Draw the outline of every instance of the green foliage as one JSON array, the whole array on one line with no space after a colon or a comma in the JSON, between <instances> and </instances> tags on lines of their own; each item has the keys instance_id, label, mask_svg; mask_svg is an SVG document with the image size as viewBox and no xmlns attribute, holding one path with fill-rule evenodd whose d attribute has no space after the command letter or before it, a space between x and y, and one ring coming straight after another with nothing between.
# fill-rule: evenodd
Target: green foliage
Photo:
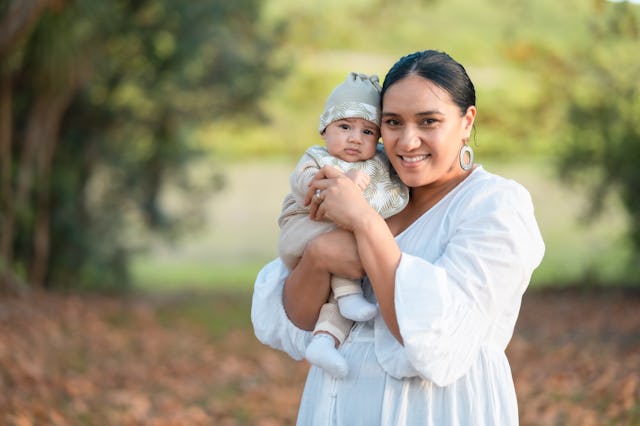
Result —
<instances>
[{"instance_id":1,"label":"green foliage","mask_svg":"<svg viewBox=\"0 0 640 426\"><path fill-rule=\"evenodd\" d=\"M281 30L276 23L266 24L262 19L258 0L222 1L193 1L163 0L94 2L89 0L78 0L47 9L40 15L24 40L14 46L4 71L8 72L13 83L13 105L16 139L28 131L28 116L44 93L64 92L70 99L51 143L55 144L50 173L38 175L25 203L17 206L12 268L20 275L26 276L35 255L33 236L38 215L44 212L50 219L46 285L103 288L118 288L127 284L129 259L132 250L143 248L142 231L148 227L173 240L185 229L197 224L202 194L219 189L221 180L213 169L206 180L194 183L188 172L192 161L205 155L191 136L201 123L228 119L242 113L265 118L257 102L273 79L285 71L271 59L280 39ZM166 187L179 187L184 201L178 210L167 211L163 198ZM21 157L20 144L13 143L13 162L18 166ZM38 194L46 194L48 210L43 209ZM23 170L32 172L28 163ZM21 172L16 165L16 177Z\"/></svg>"}]
</instances>

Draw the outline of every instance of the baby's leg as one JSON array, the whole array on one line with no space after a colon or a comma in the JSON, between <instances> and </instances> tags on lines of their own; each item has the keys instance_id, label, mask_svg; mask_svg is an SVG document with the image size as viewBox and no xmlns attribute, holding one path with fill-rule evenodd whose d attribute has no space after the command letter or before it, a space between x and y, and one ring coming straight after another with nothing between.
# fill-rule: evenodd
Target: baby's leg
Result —
<instances>
[{"instance_id":1,"label":"baby's leg","mask_svg":"<svg viewBox=\"0 0 640 426\"><path fill-rule=\"evenodd\" d=\"M279 256L290 271L294 268L300 259L308 243L318 236L335 229L335 225L329 222L322 222L312 221L307 214L299 214L295 215L291 215L281 221L281 228L278 243Z\"/></svg>"},{"instance_id":2,"label":"baby's leg","mask_svg":"<svg viewBox=\"0 0 640 426\"><path fill-rule=\"evenodd\" d=\"M310 363L323 369L333 376L338 378L342 378L346 376L348 372L348 366L346 361L337 349L344 341L353 323L353 322L340 315L336 302L332 295L329 301L322 308L314 332L314 336L306 349L305 356Z\"/></svg>"},{"instance_id":3,"label":"baby's leg","mask_svg":"<svg viewBox=\"0 0 640 426\"><path fill-rule=\"evenodd\" d=\"M345 317L354 321L366 321L374 317L378 311L376 305L367 301L363 294L360 280L352 280L336 276L332 276L331 281L332 290L337 300L340 313Z\"/></svg>"}]
</instances>

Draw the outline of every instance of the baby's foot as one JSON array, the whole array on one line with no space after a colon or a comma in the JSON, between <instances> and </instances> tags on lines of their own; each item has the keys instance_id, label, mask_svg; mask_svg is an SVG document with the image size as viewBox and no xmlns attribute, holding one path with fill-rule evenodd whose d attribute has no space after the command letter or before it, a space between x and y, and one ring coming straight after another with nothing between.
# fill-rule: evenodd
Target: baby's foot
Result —
<instances>
[{"instance_id":1,"label":"baby's foot","mask_svg":"<svg viewBox=\"0 0 640 426\"><path fill-rule=\"evenodd\" d=\"M306 349L305 356L310 363L323 369L336 378L342 378L346 376L348 372L348 366L345 359L338 351L335 346L335 340L330 334L320 333L314 336Z\"/></svg>"},{"instance_id":2,"label":"baby's foot","mask_svg":"<svg viewBox=\"0 0 640 426\"><path fill-rule=\"evenodd\" d=\"M374 317L377 312L377 306L369 302L360 294L352 294L338 298L337 300L340 313L346 318L355 321L366 321Z\"/></svg>"}]
</instances>

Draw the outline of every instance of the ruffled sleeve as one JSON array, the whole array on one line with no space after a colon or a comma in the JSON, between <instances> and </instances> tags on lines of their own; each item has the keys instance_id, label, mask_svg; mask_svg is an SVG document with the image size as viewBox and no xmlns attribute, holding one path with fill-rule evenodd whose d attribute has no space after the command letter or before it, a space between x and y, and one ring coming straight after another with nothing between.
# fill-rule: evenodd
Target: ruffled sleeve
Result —
<instances>
[{"instance_id":1,"label":"ruffled sleeve","mask_svg":"<svg viewBox=\"0 0 640 426\"><path fill-rule=\"evenodd\" d=\"M265 265L257 276L254 287L251 311L251 317L256 337L264 344L285 352L294 359L299 360L303 359L305 350L311 337L311 333L295 326L289 319L284 309L282 297L284 282L288 274L287 269L279 258Z\"/></svg>"},{"instance_id":2,"label":"ruffled sleeve","mask_svg":"<svg viewBox=\"0 0 640 426\"><path fill-rule=\"evenodd\" d=\"M478 358L482 347L494 347L503 351L511 337L520 305L521 297L529 282L531 274L541 261L544 251L544 244L534 217L530 196L526 190L513 181L492 182L488 185L475 187L466 198L464 194L439 216L429 219L445 229L437 233L434 228L416 226L407 242L399 242L403 251L400 263L396 271L395 288L395 303L398 322L404 346L393 339L381 320L376 325L376 355L383 368L391 375L398 378L418 375L440 386L449 385L464 375ZM419 240L428 241L420 248ZM433 244L438 248L434 256Z\"/></svg>"}]
</instances>

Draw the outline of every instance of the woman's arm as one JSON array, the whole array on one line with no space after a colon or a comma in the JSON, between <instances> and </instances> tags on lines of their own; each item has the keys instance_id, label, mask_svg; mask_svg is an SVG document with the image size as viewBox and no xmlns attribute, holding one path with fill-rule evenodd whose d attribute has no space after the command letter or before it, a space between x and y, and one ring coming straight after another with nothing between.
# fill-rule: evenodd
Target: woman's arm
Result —
<instances>
[{"instance_id":1,"label":"woman's arm","mask_svg":"<svg viewBox=\"0 0 640 426\"><path fill-rule=\"evenodd\" d=\"M337 229L317 237L307 245L300 261L291 272L285 283L283 294L283 303L289 319L298 327L305 330L313 330L322 305L327 302L330 289L330 278L332 274L348 278L361 278L364 274L358 254L355 240L352 233L344 230Z\"/></svg>"},{"instance_id":2,"label":"woman's arm","mask_svg":"<svg viewBox=\"0 0 640 426\"><path fill-rule=\"evenodd\" d=\"M353 232L360 261L376 295L380 308L381 313L389 329L398 341L402 342L396 315L394 298L395 286L395 275L401 256L401 252L392 233L389 229L384 219L369 205L352 181L328 167L324 167L311 184L311 189L306 201L311 204L311 217L317 220L328 219L332 221L342 228ZM320 189L322 193L320 200L313 195L316 189Z\"/></svg>"},{"instance_id":3,"label":"woman's arm","mask_svg":"<svg viewBox=\"0 0 640 426\"><path fill-rule=\"evenodd\" d=\"M383 218L377 215L366 215L359 221L355 222L353 231L357 244L358 252L364 269L378 300L381 313L389 330L399 342L403 343L396 315L395 300L395 282L396 270L400 262L401 252L392 234Z\"/></svg>"}]
</instances>

